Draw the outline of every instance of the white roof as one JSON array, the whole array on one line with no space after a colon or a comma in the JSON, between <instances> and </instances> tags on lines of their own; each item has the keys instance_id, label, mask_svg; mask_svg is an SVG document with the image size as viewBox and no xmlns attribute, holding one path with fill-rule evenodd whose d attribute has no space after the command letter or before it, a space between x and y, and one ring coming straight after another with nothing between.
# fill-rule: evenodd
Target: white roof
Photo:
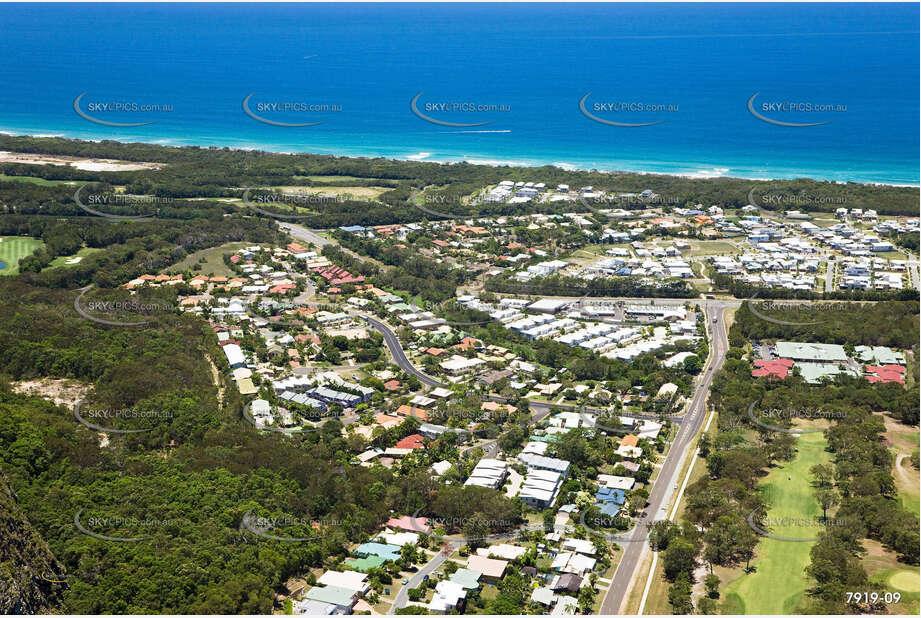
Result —
<instances>
[{"instance_id":1,"label":"white roof","mask_svg":"<svg viewBox=\"0 0 921 618\"><path fill-rule=\"evenodd\" d=\"M325 586L335 586L355 591L364 591L367 587L367 575L354 571L327 571L317 580L317 584Z\"/></svg>"},{"instance_id":2,"label":"white roof","mask_svg":"<svg viewBox=\"0 0 921 618\"><path fill-rule=\"evenodd\" d=\"M501 543L485 548L478 548L476 551L478 555L488 557L492 556L506 560L513 560L527 553L528 550L526 548L506 543Z\"/></svg>"},{"instance_id":3,"label":"white roof","mask_svg":"<svg viewBox=\"0 0 921 618\"><path fill-rule=\"evenodd\" d=\"M533 590L530 600L547 606L551 605L554 597L553 591L549 588L544 587L540 587Z\"/></svg>"},{"instance_id":4,"label":"white roof","mask_svg":"<svg viewBox=\"0 0 921 618\"><path fill-rule=\"evenodd\" d=\"M562 547L564 550L577 552L582 554L593 555L597 552L594 545L590 540L572 538L568 538L563 541Z\"/></svg>"}]
</instances>

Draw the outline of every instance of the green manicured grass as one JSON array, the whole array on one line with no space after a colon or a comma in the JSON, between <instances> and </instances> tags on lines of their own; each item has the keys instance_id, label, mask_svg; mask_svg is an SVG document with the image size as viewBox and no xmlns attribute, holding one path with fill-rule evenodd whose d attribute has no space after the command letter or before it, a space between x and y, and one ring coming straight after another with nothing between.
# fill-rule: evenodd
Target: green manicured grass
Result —
<instances>
[{"instance_id":1,"label":"green manicured grass","mask_svg":"<svg viewBox=\"0 0 921 618\"><path fill-rule=\"evenodd\" d=\"M756 571L742 575L726 587L723 613L737 613L740 608L747 614L794 614L810 581L803 570L810 562L810 550L814 543L810 542L783 541L766 537L761 539L756 550L758 555L752 564ZM830 462L829 454L825 451L826 441L822 433L802 434L797 440L798 451L793 460L771 471L759 488L764 494L768 508L767 519L771 534L794 538L815 538L821 531L816 525L776 525L781 518L807 520L821 517L822 511L814 497L810 481L812 477L809 471L813 465Z\"/></svg>"},{"instance_id":2,"label":"green manicured grass","mask_svg":"<svg viewBox=\"0 0 921 618\"><path fill-rule=\"evenodd\" d=\"M34 250L43 245L42 241L38 239L29 237L4 236L0 238L0 262L5 263L5 268L0 269L0 275L16 275L19 271L19 260L31 254Z\"/></svg>"},{"instance_id":3,"label":"green manicured grass","mask_svg":"<svg viewBox=\"0 0 921 618\"><path fill-rule=\"evenodd\" d=\"M76 254L69 256L57 256L45 269L51 269L61 267L71 267L76 265L78 263L68 263L68 260L77 257L84 258L103 250L98 248L93 248L83 247Z\"/></svg>"},{"instance_id":4,"label":"green manicured grass","mask_svg":"<svg viewBox=\"0 0 921 618\"><path fill-rule=\"evenodd\" d=\"M55 180L49 180L41 178L26 176L12 176L0 174L0 181L26 182L43 186L51 186L73 184L77 184L73 181Z\"/></svg>"}]
</instances>

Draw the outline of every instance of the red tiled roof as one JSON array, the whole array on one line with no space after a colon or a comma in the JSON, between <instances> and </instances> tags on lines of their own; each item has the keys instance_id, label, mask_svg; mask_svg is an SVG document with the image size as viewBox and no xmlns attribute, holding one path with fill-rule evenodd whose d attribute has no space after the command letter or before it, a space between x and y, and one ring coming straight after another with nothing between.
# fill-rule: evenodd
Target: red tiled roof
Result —
<instances>
[{"instance_id":1,"label":"red tiled roof","mask_svg":"<svg viewBox=\"0 0 921 618\"><path fill-rule=\"evenodd\" d=\"M397 442L395 446L396 448L409 449L413 449L424 448L424 438L419 434L412 434Z\"/></svg>"},{"instance_id":2,"label":"red tiled roof","mask_svg":"<svg viewBox=\"0 0 921 618\"><path fill-rule=\"evenodd\" d=\"M788 359L779 359L775 360L757 360L753 362L756 369L752 370L751 375L754 377L775 377L779 379L784 379L790 375L790 371L794 364L792 360Z\"/></svg>"},{"instance_id":3,"label":"red tiled roof","mask_svg":"<svg viewBox=\"0 0 921 618\"><path fill-rule=\"evenodd\" d=\"M904 378L905 368L899 365L892 365L876 366L866 365L867 380L872 383L894 383L904 384Z\"/></svg>"},{"instance_id":4,"label":"red tiled roof","mask_svg":"<svg viewBox=\"0 0 921 618\"><path fill-rule=\"evenodd\" d=\"M412 416L422 421L428 421L428 415L425 409L408 406L410 405L402 404L396 411L397 414L401 416Z\"/></svg>"}]
</instances>

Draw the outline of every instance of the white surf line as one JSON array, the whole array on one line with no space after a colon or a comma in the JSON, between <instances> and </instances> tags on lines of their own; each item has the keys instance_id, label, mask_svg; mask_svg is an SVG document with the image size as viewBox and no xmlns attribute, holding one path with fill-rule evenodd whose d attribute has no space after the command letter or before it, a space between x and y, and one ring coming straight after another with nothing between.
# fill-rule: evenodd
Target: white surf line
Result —
<instances>
[{"instance_id":1,"label":"white surf line","mask_svg":"<svg viewBox=\"0 0 921 618\"><path fill-rule=\"evenodd\" d=\"M697 455L700 453L697 447L692 455L691 463L681 486L669 517L670 520L674 518L686 487L696 462ZM653 557L648 576L638 610L638 614L643 615L645 606L654 576L658 558L658 552L653 552ZM707 432L716 413L711 412L702 433Z\"/></svg>"}]
</instances>

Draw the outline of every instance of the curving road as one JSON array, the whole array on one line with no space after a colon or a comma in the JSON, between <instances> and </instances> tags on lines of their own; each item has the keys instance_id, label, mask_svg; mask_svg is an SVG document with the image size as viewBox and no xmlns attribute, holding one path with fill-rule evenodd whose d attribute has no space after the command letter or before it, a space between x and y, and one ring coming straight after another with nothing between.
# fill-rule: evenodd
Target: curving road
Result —
<instances>
[{"instance_id":1,"label":"curving road","mask_svg":"<svg viewBox=\"0 0 921 618\"><path fill-rule=\"evenodd\" d=\"M673 492L682 463L706 416L706 403L713 377L724 363L728 346L728 339L723 314L725 309L733 305L728 302L712 301L706 305L707 324L711 331L712 352L706 368L702 373L690 405L655 483L653 484L644 514L647 523L666 518L665 510ZM649 547L645 539L645 526L636 525L629 534L629 542L624 543L623 554L601 607L599 614L619 614L628 595L638 566Z\"/></svg>"},{"instance_id":2,"label":"curving road","mask_svg":"<svg viewBox=\"0 0 921 618\"><path fill-rule=\"evenodd\" d=\"M711 340L711 356L697 384L686 415L670 419L680 426L658 476L651 490L647 506L644 510L646 521L650 522L665 518L665 509L673 493L681 465L706 417L706 403L714 374L723 366L728 348L728 338L723 315L725 310L739 305L739 301L697 301L705 309ZM630 590L638 566L649 547L645 540L645 526L634 526L624 546L622 558L615 572L601 607L600 614L618 614ZM382 334L394 360L403 370L416 376L424 383L432 387L444 385L434 378L423 373L410 363L398 339L386 323L370 316L358 315ZM530 406L534 413L534 419L538 421L547 416L552 408L579 408L574 406L537 402L531 402ZM648 415L624 415L639 418L655 418ZM401 607L399 595L394 607ZM583 408L591 413L598 410ZM487 397L494 400L502 399L495 397Z\"/></svg>"},{"instance_id":3,"label":"curving road","mask_svg":"<svg viewBox=\"0 0 921 618\"><path fill-rule=\"evenodd\" d=\"M376 318L362 314L355 314L370 324L372 327L383 335L385 343L390 351L395 363L406 372L415 376L423 383L429 386L436 387L440 386L445 387L446 385L417 369L408 359L397 337L387 324Z\"/></svg>"}]
</instances>

